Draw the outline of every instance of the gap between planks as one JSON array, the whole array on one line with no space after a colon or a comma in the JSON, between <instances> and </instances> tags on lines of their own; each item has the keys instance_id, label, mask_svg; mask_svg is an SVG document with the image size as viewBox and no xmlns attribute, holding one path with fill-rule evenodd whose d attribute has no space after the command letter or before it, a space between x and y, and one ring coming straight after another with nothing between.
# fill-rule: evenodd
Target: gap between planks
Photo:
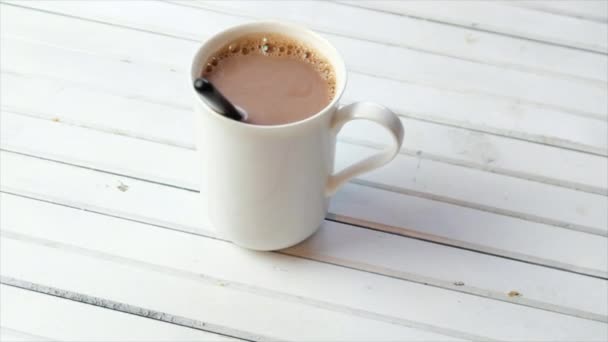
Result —
<instances>
[{"instance_id":1,"label":"gap between planks","mask_svg":"<svg viewBox=\"0 0 608 342\"><path fill-rule=\"evenodd\" d=\"M113 255L102 252L28 236L13 232L2 230L0 234L2 237L26 243L60 249L69 253L91 257L116 263L130 265L150 271L212 285L223 284L230 289L251 294L280 300L345 314L381 322L400 325L406 327L458 338L475 341L479 340L488 341L493 340L484 336L480 336L442 327L372 312L366 310L353 308L348 306L305 297L263 288L234 281L209 276L175 268L153 264L120 256ZM212 332L218 334L250 340L274 341L276 339L265 336L254 335L244 332L233 332L229 328L217 326L213 329L209 329L209 324L205 322L200 322ZM167 314L171 317L175 317L196 322L188 318L175 316ZM99 298L86 296L83 298L90 298L94 301ZM227 328L229 332L221 332ZM138 306L133 308L137 310Z\"/></svg>"},{"instance_id":2,"label":"gap between planks","mask_svg":"<svg viewBox=\"0 0 608 342\"><path fill-rule=\"evenodd\" d=\"M593 15L586 13L579 12L579 13L574 12L563 9L553 8L549 5L547 8L546 4L541 4L540 1L534 1L530 2L526 1L505 1L501 3L508 6L524 8L544 13L548 13L567 17L601 23L604 24L608 23L608 11L604 16L598 15ZM599 2L607 0L595 0ZM572 2L579 1L581 0L572 0ZM545 1L545 3L550 3L550 1ZM586 0L592 2L593 0Z\"/></svg>"},{"instance_id":3,"label":"gap between planks","mask_svg":"<svg viewBox=\"0 0 608 342\"><path fill-rule=\"evenodd\" d=\"M426 21L449 26L468 29L493 34L519 39L541 44L556 46L573 50L602 55L608 55L607 52L581 47L573 46L552 41L544 40L506 32L473 26L438 19L430 18L412 14L406 14L385 9L368 7L356 4L352 2L346 2L338 0L337 3L346 6L358 8L393 15L419 20Z\"/></svg>"},{"instance_id":4,"label":"gap between planks","mask_svg":"<svg viewBox=\"0 0 608 342\"><path fill-rule=\"evenodd\" d=\"M398 154L416 157L422 159L430 160L452 165L475 169L483 171L507 176L556 186L589 193L608 196L608 189L594 186L554 179L547 177L535 175L526 172L512 171L503 167L495 167L473 162L464 161L440 155L417 150L413 150L402 147ZM378 150L383 150L384 146L380 144L363 140L345 137L337 138L340 142L372 148Z\"/></svg>"},{"instance_id":5,"label":"gap between planks","mask_svg":"<svg viewBox=\"0 0 608 342\"><path fill-rule=\"evenodd\" d=\"M3 320L0 329L0 341L9 341L38 342L50 340L59 341L99 341L118 342L123 341L146 342L234 342L241 341L234 338L162 322L117 311L73 301L58 297L7 285L0 284L0 291L4 304L0 307ZM37 284L53 285L53 283L38 282ZM14 276L10 278L24 280L19 276ZM27 332L24 336L18 332ZM79 292L88 293L87 289ZM66 325L71 329L65 329ZM54 287L65 289L60 286Z\"/></svg>"},{"instance_id":6,"label":"gap between planks","mask_svg":"<svg viewBox=\"0 0 608 342\"><path fill-rule=\"evenodd\" d=\"M399 154L443 163L507 176L565 188L600 195L608 196L608 189L596 186L561 180L534 174L522 171L514 171L504 167L495 167L471 161L461 160L449 157L417 150L408 149L407 147L402 147ZM154 136L147 136L132 132L119 131L113 128L79 122L69 119L61 119L59 123L71 126L117 135L119 135L154 143L158 143L180 148L191 150L196 150L194 145L161 138ZM33 113L10 107L0 106L1 112L47 121L57 121L56 117L45 114ZM338 141L352 145L372 148L378 150L382 150L384 145L370 141L346 137L338 137ZM8 150L16 152L24 152L20 149L3 145ZM539 144L555 148L555 146ZM585 153L591 155L598 156L592 153ZM478 132L477 131L465 128L470 131ZM479 133L486 134L484 131ZM510 136L505 138L512 139ZM573 151L579 153L579 151Z\"/></svg>"},{"instance_id":7,"label":"gap between planks","mask_svg":"<svg viewBox=\"0 0 608 342\"><path fill-rule=\"evenodd\" d=\"M417 197L473 209L516 218L533 222L550 225L590 234L602 236L608 236L608 233L595 228L585 227L578 229L580 225L535 216L535 215L522 213L483 205L453 198L379 183L372 181L360 179L355 179L350 182L363 186L394 193ZM21 149L14 149L9 146L1 146L0 150L15 154L49 161L72 166L82 168L144 181L170 187L196 192L198 190L195 184L167 179L161 179L147 175L138 175L130 174L133 172L111 170L98 165L75 160L66 159L66 156L62 156L41 154L40 152Z\"/></svg>"},{"instance_id":8,"label":"gap between planks","mask_svg":"<svg viewBox=\"0 0 608 342\"><path fill-rule=\"evenodd\" d=\"M605 149L558 139L552 137L550 143L541 135L536 137L534 134L514 132L509 130L494 129L490 127L481 127L465 123L456 123L452 122L448 119L443 118L429 118L420 113L411 113L405 114L401 113L402 117L423 122L429 122L440 125L465 129L468 129L475 132L483 132L492 135L531 142L541 145L554 146L581 152L593 154L600 156L604 156L608 153ZM564 182L562 185L596 193L602 194L601 190L597 188L589 187L579 184ZM541 177L530 178L541 182L548 182ZM599 119L601 123L605 123L604 118L594 118L595 120ZM496 169L491 169L495 172L501 173L503 171ZM79 19L87 21L94 21L89 19ZM519 174L508 174L518 177ZM376 76L365 74L370 77L378 77ZM57 16L66 16L62 14L57 14ZM172 105L180 106L177 104L167 104ZM40 10L32 9L35 12ZM115 26L114 24L108 24L104 24ZM557 183L548 183L552 185ZM147 101L146 98L141 100Z\"/></svg>"},{"instance_id":9,"label":"gap between planks","mask_svg":"<svg viewBox=\"0 0 608 342\"><path fill-rule=\"evenodd\" d=\"M490 127L481 127L465 123L456 123L444 118L429 118L421 113L409 113L405 114L401 113L402 117L423 122L429 122L445 126L466 129L476 132L483 132L492 135L535 143L540 145L555 146L576 151L593 154L600 156L605 156L608 152L602 148L587 146L578 143L552 138L550 142L546 141L542 135L536 137L534 134L514 132L509 130L494 129ZM606 190L595 187L585 187L585 185L567 182L559 183L552 182L541 177L527 176L524 172L522 178L535 180L551 184L564 186L605 195ZM484 167L484 171L490 169L492 172L505 173L506 171L481 165L476 165L473 167ZM506 174L518 177L522 174L516 173L506 173ZM600 118L600 123L604 124L605 120ZM89 19L83 19L81 20L93 21ZM65 16L62 14L56 14L59 16ZM172 106L178 104L168 104ZM38 11L36 8L32 11ZM377 77L370 75L366 75L372 77Z\"/></svg>"},{"instance_id":10,"label":"gap between planks","mask_svg":"<svg viewBox=\"0 0 608 342\"><path fill-rule=\"evenodd\" d=\"M392 43L348 35L330 30L319 29L315 28L315 30L324 33L345 38L382 45L388 47L394 47L455 59L484 65L488 65L506 69L510 69L529 72L538 75L544 75L536 69L524 68L514 68L501 64L481 62L480 60L466 58L428 50L410 47ZM164 3L179 6L193 8L200 11L207 11L229 16L257 20L263 19L259 16L246 13L237 13L230 9L218 8L213 6L198 4L195 5L172 1L160 0ZM575 115L602 120L605 120L605 116L597 113L588 113L572 109L565 109L569 112ZM480 92L479 90L469 90L465 93L473 93L488 96L496 96L515 100L518 98L511 95L500 95ZM405 81L401 79L387 75L379 75L358 71L357 73L391 80L401 82ZM524 102L549 108L563 110L559 105L555 105L537 102L530 100L525 100ZM587 83L591 84L603 89L608 88L608 82L583 79ZM575 76L566 76L558 74L562 79L579 79ZM420 17L412 17L415 19L434 22L433 20ZM419 84L434 87L433 84L420 82ZM463 91L455 88L445 87L452 91ZM369 8L354 5L354 7L370 10ZM349 5L337 1L338 5ZM543 74L553 75L555 73L549 72ZM585 51L587 50L575 48L573 49ZM514 38L522 39L523 38L515 36ZM532 38L527 40L535 41ZM487 33L497 33L489 31ZM538 41L545 44L547 42ZM391 15L396 13L389 12ZM469 26L464 28L471 29ZM551 44L558 46L560 44Z\"/></svg>"},{"instance_id":11,"label":"gap between planks","mask_svg":"<svg viewBox=\"0 0 608 342\"><path fill-rule=\"evenodd\" d=\"M53 279L52 275L41 276L37 276L38 270L37 253L38 250L42 255L46 255L57 262L62 266L58 266L69 269L70 265L70 262L73 258L70 252L66 251L59 250L55 250L48 246L44 246L28 245L27 243L15 241L11 242L10 240L5 242L9 243L13 247L11 250L17 254L15 255L20 255L26 260L29 267L27 271L24 271L23 276L19 275L16 277L26 277L22 279L27 279L34 282L54 284L58 287L63 288L74 289L72 290L88 293L91 291L89 290L85 290L79 282L76 283L72 286L71 282L68 281L66 282L61 281L57 284ZM116 267L120 266L120 272L116 275L121 279L129 279L133 277L128 275L133 273L128 270L135 271L135 269L131 266L126 266L118 265L111 261L105 261L101 259L96 259L96 262L93 258L86 256L82 256L79 260L83 260L80 267L87 269L91 269L91 266L86 265L95 265L104 266L100 269L103 270L101 274L97 274L91 279L95 279L96 281L88 284L88 286L95 286L95 283L101 280L106 276L102 275L108 273L113 273L114 266L112 267L111 263L114 263ZM578 321L582 324L587 325L601 329L600 332L603 332L603 328L605 327L605 324L599 324L593 322L582 320L577 320L559 315L544 313L541 310L535 313L533 312L537 310L523 309L518 309L517 307L509 306L508 312L515 314L516 312L521 310L522 314L528 313L532 315L531 317L547 317L551 316L560 321L564 320L567 322L573 322L574 325ZM149 271L142 269L136 272L140 273L141 270L142 276L150 281L155 280L156 283L162 279L161 275L157 272ZM247 283L247 281L243 281L243 279L248 279L241 277L233 278L230 276L223 276L224 272L220 272L216 277L219 278L242 279L240 281L242 284L243 282ZM14 274L22 274L19 270L18 263L13 265L6 265L8 266L12 266L14 267L9 267ZM489 305L494 305L490 302L483 300L472 298L469 299L479 304L486 303L482 306ZM415 311L413 312L410 310L405 310L409 312L409 313L406 319L418 320ZM137 298L138 305L144 306L148 305L145 297L141 298ZM153 259L164 266L166 264L163 262L164 258L157 256ZM376 312L374 308L373 303L367 303L370 305L365 305L365 309ZM495 323L497 327L501 326L501 320L494 317L494 319L489 319ZM131 302L131 300L127 299L123 296L118 295L119 301L127 302ZM275 286L274 285L267 287L277 290L278 292L282 292L281 286ZM95 290L97 296L103 297L108 296L111 294L106 294ZM320 300L325 301L333 302L332 297L323 296L321 297L325 298ZM194 272L195 274L198 270L197 266L196 268L189 267L187 268L190 273ZM324 267L319 265L319 268L325 270L331 274L331 267ZM163 287L158 287L157 285L156 289L157 295L161 293L162 293ZM168 264L169 268L177 268L181 263L176 264ZM303 293L299 293L306 297L310 297L317 298L315 294L311 293L309 296ZM168 309L160 309L166 311L179 313L182 310L175 311L172 309ZM149 277L144 275L143 273L147 273L149 274L156 273L155 277ZM247 294L243 293L239 294L235 293L236 297L243 297ZM227 250L226 251L235 249L227 245L223 247ZM23 254L23 252L18 252L21 250L20 246L26 250L27 250L27 254ZM335 287L334 285L333 291L340 291L341 286ZM314 268L310 268L306 267L311 272L310 276L314 274ZM354 275L354 273L345 271L335 270L341 272L345 272L345 275L350 274ZM444 326L444 324L438 321L432 325L437 325ZM266 286L260 285L267 282L259 283L255 282L260 287L266 288ZM119 254L125 256L132 256L132 253L127 253L125 254ZM347 299L346 306L349 306L350 298L342 298ZM183 258L189 258L188 253L183 254ZM216 263L218 267L222 268L222 262ZM137 287L129 289L136 292L138 292ZM100 250L108 250L104 247L98 246ZM525 322L520 322L519 326L523 325L524 327L526 326ZM500 306L506 308L504 304L494 303ZM545 321L542 325L547 325L547 328L549 328L549 324ZM537 330L536 332L542 336L543 332ZM189 317L189 314L180 313L181 315ZM122 244L127 249L129 249L128 244ZM384 281L393 283L395 282L387 279ZM425 294L428 291L436 292L430 289L429 290L425 290ZM201 286L205 286L204 282L200 282ZM446 325L452 326L447 320ZM464 297L462 302L468 302ZM454 313L459 311L455 308L451 308L455 310ZM427 312L427 316L430 314L432 318L432 313ZM295 263L300 265L309 263ZM294 307L293 303L288 305L291 307ZM185 236L180 239L187 239L187 236ZM490 334L494 336L490 331L485 334ZM348 283L352 284L353 278ZM162 244L162 240L157 241ZM211 274L216 274L213 270ZM189 279L184 279L184 281L189 281ZM465 326L469 325L469 323L465 323ZM277 274L283 274L281 271ZM393 316L393 314L388 314L389 316ZM242 254L242 256L246 256L246 254ZM55 259L55 255L57 255L57 259ZM135 258L140 259L136 255ZM269 272L273 272L272 270L268 270ZM59 285L59 283L63 283L63 285ZM132 283L133 278L129 283ZM95 274L97 272L91 271ZM118 293L121 291L117 289ZM282 304L276 303L280 306ZM433 318L432 320L434 323L435 321ZM273 258L277 257L268 256ZM94 247L97 244L93 244ZM362 273L361 276L365 276ZM421 287L422 290L425 287ZM305 292L309 294L309 291ZM384 296L387 299L391 299ZM115 299L115 297L109 297ZM401 309L397 310L401 312ZM228 322L223 324L229 324ZM480 330L486 330L485 328ZM260 278L256 276L255 278ZM508 337L508 332L506 332ZM398 308L396 305L395 308ZM109 252L113 254L115 253ZM262 278L266 278L265 276ZM219 284L215 284L216 286ZM76 286L76 288L72 287ZM408 286L408 288L412 286ZM305 309L309 311L311 310ZM573 328L577 326L575 325ZM56 270L59 271L60 269ZM85 274L86 277L86 271Z\"/></svg>"},{"instance_id":12,"label":"gap between planks","mask_svg":"<svg viewBox=\"0 0 608 342\"><path fill-rule=\"evenodd\" d=\"M562 263L536 257L532 257L521 253L506 251L477 244L464 242L432 235L409 229L370 221L339 214L328 213L326 220L358 227L364 229L374 230L380 232L409 238L473 252L529 264L549 268L604 280L608 280L608 272L603 272L595 270Z\"/></svg>"},{"instance_id":13,"label":"gap between planks","mask_svg":"<svg viewBox=\"0 0 608 342\"><path fill-rule=\"evenodd\" d=\"M464 123L435 116L431 117L423 113L411 112L395 112L398 116L405 119L433 124L440 126L466 130L513 140L532 143L538 145L551 147L603 157L608 157L608 149L575 142L557 137L549 137L539 134L521 132L496 128L487 125L479 126L469 122ZM108 89L95 88L89 84L76 81L58 79L49 76L23 73L4 68L0 72L14 77L25 78L39 78L54 82L60 82L74 86L78 86L116 96L125 95ZM115 129L103 127L97 129L117 134L136 137L153 142L160 142L179 147L194 148L193 144L187 144L155 137L149 137L133 132L122 132ZM137 100L146 103L165 106L180 110L190 110L190 107L176 102L159 101L159 100L138 95ZM2 106L4 110L16 114L43 119L51 119L54 117L43 114L26 112L18 107ZM61 121L75 126L95 129L99 126L92 126L67 119ZM601 124L606 124L606 118L590 118ZM383 78L371 74L359 73L359 74L381 80ZM468 162L475 167L485 167L474 163ZM596 189L591 191L606 191ZM398 81L404 84L409 82Z\"/></svg>"},{"instance_id":14,"label":"gap between planks","mask_svg":"<svg viewBox=\"0 0 608 342\"><path fill-rule=\"evenodd\" d=\"M487 61L482 59L471 57L466 57L447 52L443 52L416 46L400 43L376 40L325 28L313 28L316 31L351 39L389 46L451 58L480 64L493 66L527 72L539 75L552 76L558 78L582 82L597 86L604 88L608 88L608 83L602 80L589 78L585 76L581 76L570 74L566 74L551 70L547 70L536 67L497 61ZM196 3L172 0L160 0L168 4L186 7L213 12L221 14L259 20L261 19L259 16L248 13L238 13L212 4L204 3ZM345 6L373 11L390 15L394 15L394 13L379 11L357 5L351 6L347 4L338 2L333 3L340 6ZM493 34L497 33L466 27L460 27L472 31L478 31ZM433 22L435 21L423 18L404 16L415 20ZM440 25L444 25L444 23L434 22Z\"/></svg>"},{"instance_id":15,"label":"gap between planks","mask_svg":"<svg viewBox=\"0 0 608 342\"><path fill-rule=\"evenodd\" d=\"M473 209L516 218L533 222L550 225L562 228L605 237L608 237L608 232L592 227L561 221L526 213L516 212L511 210L493 207L445 196L408 189L397 186L383 184L372 181L360 179L352 179L352 183L368 187L401 194L428 199L435 201L442 202ZM70 161L63 161L65 157L49 156L40 155L34 151L25 151L18 149L13 149L9 146L2 146L0 149L2 151L63 164L86 169L122 176L129 178L141 180L162 185L196 192L197 190L193 184L181 184L177 185L165 180L160 181L142 177L133 176L126 173L114 172L108 172L104 169L93 166L80 165L81 163Z\"/></svg>"},{"instance_id":16,"label":"gap between planks","mask_svg":"<svg viewBox=\"0 0 608 342\"><path fill-rule=\"evenodd\" d=\"M476 253L492 256L572 273L604 280L608 280L608 273L573 265L523 254L461 241L434 235L421 233L416 231L332 213L329 212L326 220L361 228L391 234L449 247L461 249ZM176 231L215 239L222 240L210 231L197 229L193 227L166 221L162 221L96 206L80 203L3 186L0 188L0 192L16 196L93 213ZM190 192L199 192L192 189L125 175L118 173L105 172L94 168L83 167L61 162L57 163L78 167L97 172L105 173ZM459 291L463 289L459 288L455 289ZM34 157L45 160L44 158ZM53 159L48 161L55 162Z\"/></svg>"},{"instance_id":17,"label":"gap between planks","mask_svg":"<svg viewBox=\"0 0 608 342\"><path fill-rule=\"evenodd\" d=\"M382 267L339 259L319 254L314 254L288 250L275 252L275 253L293 256L339 267L365 272L396 279L421 284L438 288L505 302L568 315L600 322L608 322L608 317L598 314L591 313L580 310L563 307L525 298L509 299L499 293L494 293L482 289L457 286L449 282L403 272L388 270ZM61 199L47 197L36 194L28 194L12 189L1 189L3 193L78 210L83 210L91 213L144 224L164 229L172 230L177 232L191 234L221 241L228 242L211 232L191 227L187 227L168 222L155 222L145 217L136 217L127 213L121 213L84 204L70 203ZM452 247L448 244L418 237L414 237L415 239ZM19 237L23 234L8 231L4 233L14 237ZM495 257L503 257L474 250L469 251L489 255ZM584 274L580 276L588 276L601 279L605 278ZM364 226L354 226L360 229L370 229ZM26 239L39 239L31 237L25 236ZM59 244L54 242L48 242L55 246ZM558 270L574 273L569 270ZM540 263L540 267L548 267ZM406 238L411 237L401 235Z\"/></svg>"},{"instance_id":18,"label":"gap between planks","mask_svg":"<svg viewBox=\"0 0 608 342\"><path fill-rule=\"evenodd\" d=\"M85 199L77 198L80 196L63 196L62 191L68 190L64 186L72 188L69 184L73 182L67 179L66 179L63 187L59 184L54 191L51 191L45 194L37 195L49 199L51 199L56 201L76 203L75 206L89 208L102 208L101 211L114 213L128 211L127 215L132 218L134 217L143 218L144 221L157 223L162 221L162 225L168 225L171 227L176 227L170 223L166 224L166 221L177 222L182 226L187 226L186 228L192 231L201 230L197 227L210 227L206 224L199 224L197 219L182 220L177 217L170 215L171 219L164 215L155 215L155 214L146 212L146 210L140 210L130 205L135 203L124 202L119 208L114 205L109 206L103 201L97 201L93 198ZM102 189L104 184L109 184L114 178L107 174L99 172L92 172L87 170L79 171L77 167L70 167L60 166L56 163L35 162L35 158L22 157L24 162L28 159L30 159L33 167L38 164L40 168L44 166L41 164L48 164L48 169L43 167L45 173L48 172L59 175L64 174L67 176L69 174L71 179L73 178L74 185L79 183L86 184L99 184ZM128 179L122 179L121 181L129 184L135 188L139 188L146 193L151 193L150 191L158 191L166 194L169 198L180 199L195 199L196 192L194 191L189 192L189 194L182 191L175 191L171 189L161 189L163 188L151 184L145 185L149 183L139 181L137 182L133 181L133 185ZM340 228L340 230L350 231L355 234L361 236L361 235L370 234L376 235L375 233L365 232L366 231L355 232L360 229L355 229L347 227ZM24 189L28 188L27 192L32 193L40 193L37 188L30 188L25 185L22 186L14 186L14 189ZM391 240L397 241L402 240L402 243L420 245L420 243L416 243L413 241L406 241L410 239L398 239L394 236ZM503 262L508 265L511 262L501 261L499 259L495 259L496 262ZM450 253L463 254L467 254L463 251L459 252L453 251ZM504 296L504 291L495 291L494 292ZM184 215L189 216L190 215L182 210L180 216ZM391 237L388 235L381 234L377 236L382 236L389 239ZM428 245L429 248L437 248L442 246L436 246ZM449 281L451 279L446 279L440 275L439 278ZM81 189L77 185L74 189ZM486 256L482 257L480 253L480 258L487 258ZM548 271L548 267L546 272L550 273L554 271ZM522 264L520 267L528 267ZM186 204L187 209L191 207ZM545 301L543 302L551 303L551 301ZM94 192L90 194L94 197L94 196ZM9 157L8 155L4 155L4 157ZM597 281L591 279L588 281ZM415 276L419 279L422 277ZM337 237L334 233L333 237ZM605 239L597 239L597 241ZM382 265L379 269L383 269ZM19 192L24 194L24 191ZM55 179L58 181L62 179ZM12 160L11 158L6 160ZM29 163L24 165L30 165ZM55 166L51 165L55 163ZM151 203L149 204L153 205L155 204ZM330 224L331 227L334 224ZM193 230L192 227L196 227ZM323 230L327 232L327 229ZM206 233L202 232L200 233L204 234ZM585 235L584 233L579 235ZM447 252L450 249L446 249ZM474 257L474 254L470 256ZM494 259L493 257L488 259ZM360 263L363 260L359 260ZM402 267L396 267L400 269ZM419 273L418 271L413 273ZM604 267L601 268L603 271ZM92 181L95 183L90 183ZM327 254L323 252L322 254ZM145 189L149 189L149 191Z\"/></svg>"},{"instance_id":19,"label":"gap between planks","mask_svg":"<svg viewBox=\"0 0 608 342\"><path fill-rule=\"evenodd\" d=\"M555 220L531 214L527 214L505 209L497 208L450 197L412 190L396 186L382 184L377 182L360 179L353 179L350 182L360 185L411 196L423 198L431 200L487 212L520 219L533 222L549 225L604 237L608 237L608 232L592 227Z\"/></svg>"},{"instance_id":20,"label":"gap between planks","mask_svg":"<svg viewBox=\"0 0 608 342\"><path fill-rule=\"evenodd\" d=\"M406 83L447 90L464 94L471 94L482 97L494 97L514 101L518 101L530 105L566 112L571 115L603 121L606 119L606 113L599 114L578 109L563 107L561 105L538 102L528 99L522 99L517 96L482 92L478 90L464 90L459 87L455 87L444 85L440 87L425 81L421 82L419 81L405 80L387 75L379 75L363 71L359 71L348 70L350 72L376 78L389 80L402 83ZM199 39L193 38L187 35L171 34L152 29L142 28L128 24L123 24L112 21L97 19L59 12L51 10L25 6L20 4L3 2L2 5L17 7L39 12L96 23L119 28L147 33L191 42L200 43ZM207 11L238 18L253 19L259 19L258 17L221 10L195 7L196 10ZM391 47L394 46L388 43L371 40L363 40L359 38L352 38L341 34L328 31L318 30L318 31L345 38L369 42ZM439 53L428 52L429 54L471 62L475 61L450 56ZM162 1L165 4L169 5L190 7L190 6L177 3ZM600 84L598 88L604 88L608 87L608 83L599 81L593 84ZM497 67L502 67L499 65L491 65ZM400 48L402 46L394 45Z\"/></svg>"},{"instance_id":21,"label":"gap between planks","mask_svg":"<svg viewBox=\"0 0 608 342\"><path fill-rule=\"evenodd\" d=\"M276 340L263 336L255 335L242 331L213 324L153 310L115 301L57 288L29 282L1 275L0 276L0 284L64 299L93 306L133 315L180 326L246 341L271 341ZM7 236L3 230L1 235Z\"/></svg>"},{"instance_id":22,"label":"gap between planks","mask_svg":"<svg viewBox=\"0 0 608 342\"><path fill-rule=\"evenodd\" d=\"M0 325L0 341L7 342L25 341L32 342L39 342L56 341L45 337L41 336L18 330L17 330ZM3 284L1 277L0 275L0 284ZM2 339L3 336L7 338Z\"/></svg>"},{"instance_id":23,"label":"gap between planks","mask_svg":"<svg viewBox=\"0 0 608 342\"><path fill-rule=\"evenodd\" d=\"M436 55L466 61L473 62L484 65L496 66L501 68L510 69L527 72L539 75L545 75L582 82L601 87L608 88L608 83L598 79L592 79L587 77L561 73L554 71L542 69L534 67L495 61L486 61L481 59L469 57L465 57L445 52L441 52L430 49L403 44L377 40L354 35L323 28L314 28L315 31L321 32L347 38L394 47L402 48L414 51ZM233 11L205 3L196 3L172 0L159 0L168 4L186 7L238 17L260 20L260 17L249 13L236 13ZM463 28L467 30L476 31L497 35L507 36L513 38L526 40L538 43L538 41L519 37L515 37L481 29L450 24L425 18L406 15L399 15L395 13L387 11L379 10L357 5L353 5L336 1L334 4L341 6L345 6L377 12L392 15L396 15L420 21L431 22L441 25L445 25ZM552 44L548 44L561 47L560 45ZM585 53L590 51L583 50Z\"/></svg>"}]
</instances>

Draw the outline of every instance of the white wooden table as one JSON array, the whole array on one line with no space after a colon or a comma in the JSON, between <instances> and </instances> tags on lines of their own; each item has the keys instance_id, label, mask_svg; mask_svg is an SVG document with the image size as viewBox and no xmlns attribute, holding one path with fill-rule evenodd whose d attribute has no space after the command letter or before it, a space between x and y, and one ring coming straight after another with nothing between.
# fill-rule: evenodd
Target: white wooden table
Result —
<instances>
[{"instance_id":1,"label":"white wooden table","mask_svg":"<svg viewBox=\"0 0 608 342\"><path fill-rule=\"evenodd\" d=\"M4 1L0 4L1 206L1 340L142 341L194 341L277 340L326 341L487 340L606 341L608 337L608 1L533 1L519 2L431 1L288 2ZM315 236L294 248L272 253L248 252L218 238L196 207L197 182L192 113L187 78L191 57L201 41L223 28L259 18L279 18L308 25L330 39L342 53L351 71L345 102L368 99L387 105L400 115L407 132L402 153L388 166L353 181L334 197L326 222ZM353 123L338 137L337 168L383 147L384 132L372 125Z\"/></svg>"}]
</instances>

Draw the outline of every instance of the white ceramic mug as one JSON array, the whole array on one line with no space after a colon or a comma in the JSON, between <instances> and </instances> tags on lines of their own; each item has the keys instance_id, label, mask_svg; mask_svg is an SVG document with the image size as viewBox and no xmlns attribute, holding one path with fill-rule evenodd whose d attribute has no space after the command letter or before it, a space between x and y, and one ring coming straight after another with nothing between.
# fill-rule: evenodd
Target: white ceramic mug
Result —
<instances>
[{"instance_id":1,"label":"white ceramic mug","mask_svg":"<svg viewBox=\"0 0 608 342\"><path fill-rule=\"evenodd\" d=\"M358 102L338 109L339 101L346 84L346 70L343 60L335 48L325 39L303 27L280 22L257 22L234 27L215 35L202 45L194 59L191 71L191 81L200 76L206 61L213 53L234 39L252 33L280 33L296 39L322 53L333 67L336 77L336 87L335 96L329 104L319 112L303 120L286 124L270 126L253 125L231 120L212 111L194 90L197 133L197 146L202 163L200 191L202 199L203 211L207 213L209 222L220 235L243 247L258 250L273 250L285 248L301 242L314 233L322 223L326 215L330 198L344 182L360 174L384 165L393 159L399 151L403 140L403 128L399 118L385 107L367 102ZM336 136L346 122L358 119L370 120L386 128L392 138L391 146L334 174L333 170Z\"/></svg>"}]
</instances>

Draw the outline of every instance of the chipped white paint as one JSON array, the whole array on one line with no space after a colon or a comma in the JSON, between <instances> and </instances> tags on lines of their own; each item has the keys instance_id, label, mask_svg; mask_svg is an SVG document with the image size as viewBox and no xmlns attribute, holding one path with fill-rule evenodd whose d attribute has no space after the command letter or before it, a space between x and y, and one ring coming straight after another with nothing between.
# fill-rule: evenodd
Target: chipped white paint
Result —
<instances>
[{"instance_id":1,"label":"chipped white paint","mask_svg":"<svg viewBox=\"0 0 608 342\"><path fill-rule=\"evenodd\" d=\"M237 341L241 340L207 332L211 329L231 334L239 334L235 331L228 331L219 327L207 327L204 323L126 304L42 285L30 283L9 277L0 277L0 292L2 299L1 313L3 327L1 331L4 335L4 327L10 327L6 333L13 333L1 341L16 341L13 336L22 336L24 341L85 341L89 340L108 341L216 341ZM21 333L20 330L26 330L32 333Z\"/></svg>"}]
</instances>

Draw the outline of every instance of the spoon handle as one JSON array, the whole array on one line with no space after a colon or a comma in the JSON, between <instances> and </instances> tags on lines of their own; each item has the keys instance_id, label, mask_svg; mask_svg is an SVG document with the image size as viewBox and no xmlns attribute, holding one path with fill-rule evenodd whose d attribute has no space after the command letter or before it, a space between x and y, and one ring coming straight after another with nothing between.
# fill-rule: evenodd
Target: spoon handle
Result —
<instances>
[{"instance_id":1,"label":"spoon handle","mask_svg":"<svg viewBox=\"0 0 608 342\"><path fill-rule=\"evenodd\" d=\"M201 76L194 81L194 88L201 96L206 103L215 111L220 114L234 120L241 121L245 118L234 105L224 97L222 93L207 79Z\"/></svg>"}]
</instances>

